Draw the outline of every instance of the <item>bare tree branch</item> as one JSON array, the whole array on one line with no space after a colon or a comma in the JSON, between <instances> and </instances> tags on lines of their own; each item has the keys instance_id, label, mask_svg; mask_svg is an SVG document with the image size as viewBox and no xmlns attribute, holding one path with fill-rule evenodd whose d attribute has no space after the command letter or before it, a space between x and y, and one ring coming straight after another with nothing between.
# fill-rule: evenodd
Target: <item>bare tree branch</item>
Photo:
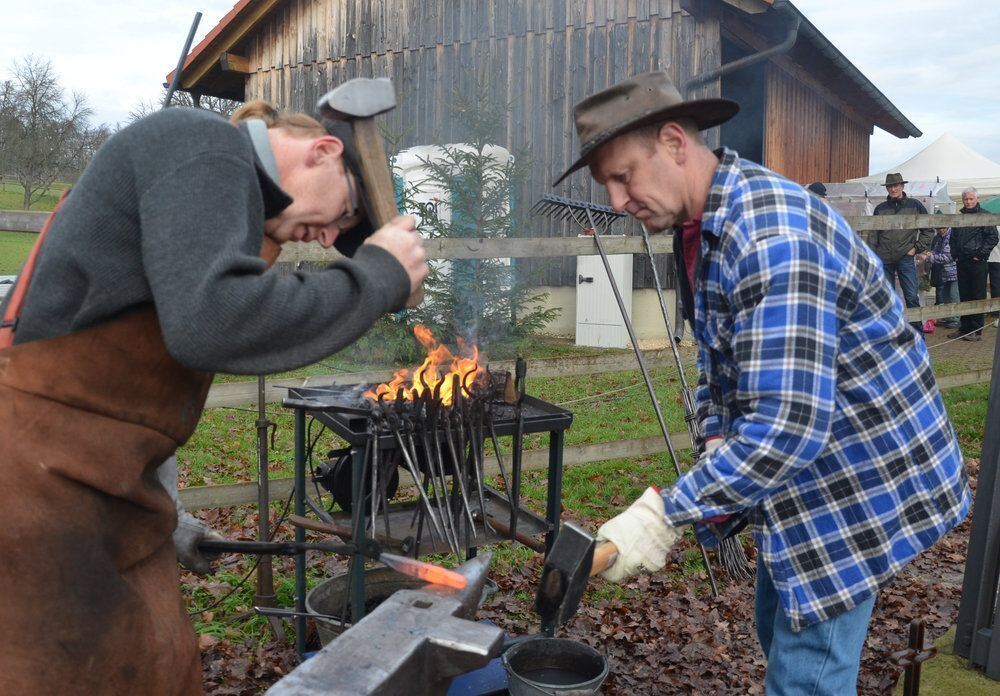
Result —
<instances>
[{"instance_id":1,"label":"bare tree branch","mask_svg":"<svg viewBox=\"0 0 1000 696\"><path fill-rule=\"evenodd\" d=\"M0 90L0 130L6 167L23 188L22 206L27 209L44 195L58 178L80 171L93 152L93 144L100 131L92 132L88 123L93 113L83 93L73 93L68 99L49 60L37 56L29 55L13 65L12 76Z\"/></svg>"},{"instance_id":2,"label":"bare tree branch","mask_svg":"<svg viewBox=\"0 0 1000 696\"><path fill-rule=\"evenodd\" d=\"M229 117L243 102L202 95L199 100L198 107ZM133 123L161 109L167 90L163 89L158 100L142 100L134 105L128 115L128 119L125 125ZM190 107L194 106L194 100L189 92L177 90L174 94L171 106L179 106Z\"/></svg>"}]
</instances>

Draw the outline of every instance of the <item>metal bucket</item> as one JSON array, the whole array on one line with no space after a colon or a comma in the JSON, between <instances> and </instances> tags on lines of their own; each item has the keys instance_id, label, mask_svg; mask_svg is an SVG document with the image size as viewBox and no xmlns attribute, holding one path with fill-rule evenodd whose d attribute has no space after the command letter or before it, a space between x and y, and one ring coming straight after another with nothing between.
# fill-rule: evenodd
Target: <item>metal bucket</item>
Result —
<instances>
[{"instance_id":1,"label":"metal bucket","mask_svg":"<svg viewBox=\"0 0 1000 696\"><path fill-rule=\"evenodd\" d=\"M600 686L608 675L609 667L607 658L589 646L573 640L543 637L539 637L514 644L503 654L502 661L509 677L509 693L513 696L585 696L598 693Z\"/></svg>"},{"instance_id":2,"label":"metal bucket","mask_svg":"<svg viewBox=\"0 0 1000 696\"><path fill-rule=\"evenodd\" d=\"M380 566L366 569L364 583L366 612L370 611L398 590L419 588L426 584L420 580L403 575L389 568ZM331 578L313 588L307 595L305 603L307 611L311 614L329 615L339 617L344 610L349 583L346 573ZM321 644L325 645L334 640L351 626L350 605L348 601L347 608L348 614L344 622L320 618L314 618Z\"/></svg>"}]
</instances>

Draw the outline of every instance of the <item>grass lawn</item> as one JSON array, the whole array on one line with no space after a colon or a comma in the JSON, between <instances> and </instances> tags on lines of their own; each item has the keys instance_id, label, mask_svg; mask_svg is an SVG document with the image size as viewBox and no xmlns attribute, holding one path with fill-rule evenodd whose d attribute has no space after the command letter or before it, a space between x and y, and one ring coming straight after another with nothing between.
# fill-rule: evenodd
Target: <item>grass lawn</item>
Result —
<instances>
[{"instance_id":1,"label":"grass lawn","mask_svg":"<svg viewBox=\"0 0 1000 696\"><path fill-rule=\"evenodd\" d=\"M23 210L23 187L18 183L6 182L0 185L0 210ZM54 207L63 191L68 187L68 183L57 182L31 206L30 211L51 211Z\"/></svg>"},{"instance_id":2,"label":"grass lawn","mask_svg":"<svg viewBox=\"0 0 1000 696\"><path fill-rule=\"evenodd\" d=\"M35 242L38 234L30 233L0 231L0 275L14 275L18 274L23 263Z\"/></svg>"}]
</instances>

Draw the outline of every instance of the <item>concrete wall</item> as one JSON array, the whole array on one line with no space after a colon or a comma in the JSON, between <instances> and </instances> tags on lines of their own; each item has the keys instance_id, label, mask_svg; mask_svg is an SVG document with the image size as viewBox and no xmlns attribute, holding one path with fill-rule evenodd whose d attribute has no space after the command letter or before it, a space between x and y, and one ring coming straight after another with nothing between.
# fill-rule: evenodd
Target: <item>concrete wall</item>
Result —
<instances>
[{"instance_id":1,"label":"concrete wall","mask_svg":"<svg viewBox=\"0 0 1000 696\"><path fill-rule=\"evenodd\" d=\"M649 289L633 290L632 303L632 321L638 340L645 346L649 341L649 347L653 347L658 343L666 344L667 336L658 299L655 290ZM539 289L550 294L544 307L562 309L558 319L547 326L544 332L547 335L570 338L575 338L576 322L576 296L575 287L565 287L548 286ZM674 309L674 291L666 290L664 296L671 322L675 324Z\"/></svg>"},{"instance_id":2,"label":"concrete wall","mask_svg":"<svg viewBox=\"0 0 1000 696\"><path fill-rule=\"evenodd\" d=\"M40 231L50 213L46 212L21 211L0 210L0 230L8 231L31 232L36 232Z\"/></svg>"}]
</instances>

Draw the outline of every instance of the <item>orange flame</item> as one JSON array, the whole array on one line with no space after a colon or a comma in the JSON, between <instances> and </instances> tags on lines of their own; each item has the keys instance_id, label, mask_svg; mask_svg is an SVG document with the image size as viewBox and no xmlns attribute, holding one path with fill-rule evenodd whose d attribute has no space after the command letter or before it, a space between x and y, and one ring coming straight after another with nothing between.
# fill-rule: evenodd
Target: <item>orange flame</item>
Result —
<instances>
[{"instance_id":1,"label":"orange flame","mask_svg":"<svg viewBox=\"0 0 1000 696\"><path fill-rule=\"evenodd\" d=\"M370 399L377 400L384 395L385 400L394 400L400 388L403 388L403 399L412 400L420 397L426 391L432 395L440 383L440 402L445 405L451 405L453 401L453 375L458 375L458 382L465 396L469 396L468 390L479 375L479 355L478 346L474 345L469 348L460 338L458 341L460 352L468 354L467 357L453 355L446 346L439 344L426 326L419 324L414 327L414 333L419 342L427 349L428 355L421 365L412 372L405 368L394 372L394 377L390 382L377 385L373 390L366 391L364 396Z\"/></svg>"}]
</instances>

